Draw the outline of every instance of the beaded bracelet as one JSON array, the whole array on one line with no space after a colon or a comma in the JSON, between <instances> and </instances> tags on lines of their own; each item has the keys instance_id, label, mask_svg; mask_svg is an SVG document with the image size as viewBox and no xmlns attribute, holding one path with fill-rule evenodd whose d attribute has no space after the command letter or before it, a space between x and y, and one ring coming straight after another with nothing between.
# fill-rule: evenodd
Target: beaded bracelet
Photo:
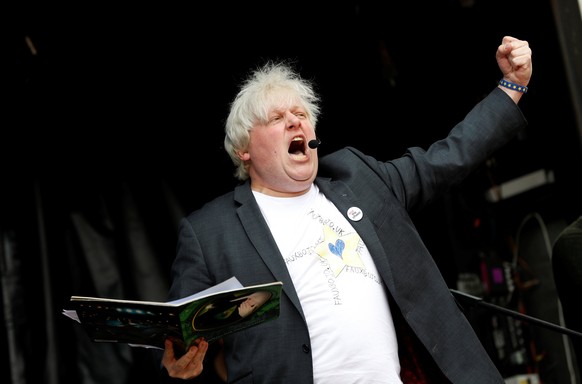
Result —
<instances>
[{"instance_id":1,"label":"beaded bracelet","mask_svg":"<svg viewBox=\"0 0 582 384\"><path fill-rule=\"evenodd\" d=\"M499 81L499 85L522 93L527 93L529 87L520 85L502 79Z\"/></svg>"}]
</instances>

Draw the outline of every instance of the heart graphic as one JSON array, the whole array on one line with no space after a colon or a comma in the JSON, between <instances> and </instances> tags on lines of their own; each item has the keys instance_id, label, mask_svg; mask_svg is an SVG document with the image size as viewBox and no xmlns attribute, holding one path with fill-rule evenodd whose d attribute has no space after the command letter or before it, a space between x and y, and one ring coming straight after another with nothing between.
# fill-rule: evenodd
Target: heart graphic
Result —
<instances>
[{"instance_id":1,"label":"heart graphic","mask_svg":"<svg viewBox=\"0 0 582 384\"><path fill-rule=\"evenodd\" d=\"M336 239L336 244L328 243L328 246L331 252L341 258L342 258L342 253L345 247L345 244L343 240L339 239L337 241Z\"/></svg>"}]
</instances>

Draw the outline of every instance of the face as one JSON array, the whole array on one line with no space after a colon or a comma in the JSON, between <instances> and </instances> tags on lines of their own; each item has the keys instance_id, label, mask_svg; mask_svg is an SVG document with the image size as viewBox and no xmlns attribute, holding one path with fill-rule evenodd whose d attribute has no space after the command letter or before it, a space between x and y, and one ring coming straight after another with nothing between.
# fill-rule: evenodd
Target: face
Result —
<instances>
[{"instance_id":1,"label":"face","mask_svg":"<svg viewBox=\"0 0 582 384\"><path fill-rule=\"evenodd\" d=\"M249 315L262 305L271 297L271 293L266 291L259 291L253 293L243 302L238 306L238 312L241 317L245 317Z\"/></svg>"},{"instance_id":2,"label":"face","mask_svg":"<svg viewBox=\"0 0 582 384\"><path fill-rule=\"evenodd\" d=\"M308 141L315 138L314 128L307 116L305 109L298 105L274 106L269 110L267 122L255 125L250 132L250 140L247 150L238 154L240 158L249 165L249 173L252 189L259 192L274 196L294 196L306 193L316 176L318 167L317 149L309 149Z\"/></svg>"}]
</instances>

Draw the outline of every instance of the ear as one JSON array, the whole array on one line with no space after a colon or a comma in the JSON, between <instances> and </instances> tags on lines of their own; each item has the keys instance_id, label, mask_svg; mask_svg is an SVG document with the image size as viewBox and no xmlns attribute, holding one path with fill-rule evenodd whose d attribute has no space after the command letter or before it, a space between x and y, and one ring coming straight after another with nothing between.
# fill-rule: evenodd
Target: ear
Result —
<instances>
[{"instance_id":1,"label":"ear","mask_svg":"<svg viewBox=\"0 0 582 384\"><path fill-rule=\"evenodd\" d=\"M244 162L244 161L248 161L250 159L250 155L249 153L245 151L246 152L241 151L237 151L236 153L239 158Z\"/></svg>"}]
</instances>

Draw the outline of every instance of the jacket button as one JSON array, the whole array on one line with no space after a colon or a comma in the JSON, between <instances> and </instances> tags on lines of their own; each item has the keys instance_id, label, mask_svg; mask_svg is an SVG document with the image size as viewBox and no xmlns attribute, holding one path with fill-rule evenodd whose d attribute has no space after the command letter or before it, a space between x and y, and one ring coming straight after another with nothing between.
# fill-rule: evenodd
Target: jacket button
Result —
<instances>
[{"instance_id":1,"label":"jacket button","mask_svg":"<svg viewBox=\"0 0 582 384\"><path fill-rule=\"evenodd\" d=\"M310 348L307 344L303 344L302 347L302 349L304 353L308 353L310 352Z\"/></svg>"}]
</instances>

